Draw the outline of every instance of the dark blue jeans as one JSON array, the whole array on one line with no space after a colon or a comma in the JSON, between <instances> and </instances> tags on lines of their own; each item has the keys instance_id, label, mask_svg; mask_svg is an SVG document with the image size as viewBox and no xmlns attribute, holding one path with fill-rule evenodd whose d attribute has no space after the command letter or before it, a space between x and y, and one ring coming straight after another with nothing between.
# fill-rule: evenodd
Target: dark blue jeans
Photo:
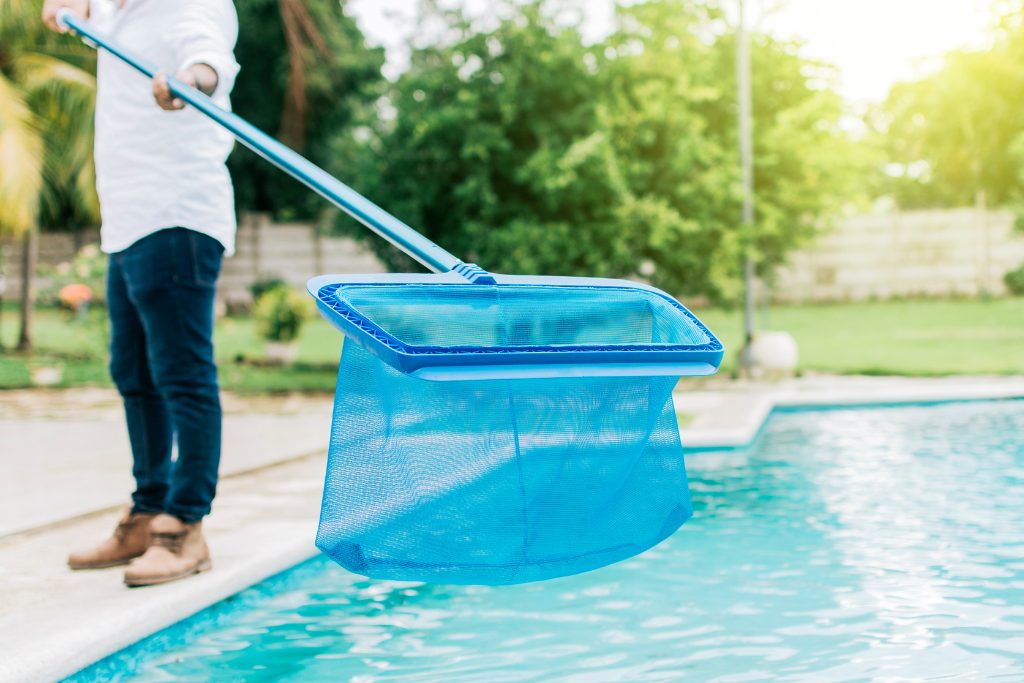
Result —
<instances>
[{"instance_id":1,"label":"dark blue jeans","mask_svg":"<svg viewBox=\"0 0 1024 683\"><path fill-rule=\"evenodd\" d=\"M212 339L215 286L221 267L223 248L217 240L192 230L173 227L148 235L123 251L110 255L108 277L108 304L111 327L111 376L123 399L134 462L133 510L137 512L166 512L190 523L208 515L217 485L221 443L221 411ZM172 443L176 435L178 458L172 463Z\"/></svg>"}]
</instances>

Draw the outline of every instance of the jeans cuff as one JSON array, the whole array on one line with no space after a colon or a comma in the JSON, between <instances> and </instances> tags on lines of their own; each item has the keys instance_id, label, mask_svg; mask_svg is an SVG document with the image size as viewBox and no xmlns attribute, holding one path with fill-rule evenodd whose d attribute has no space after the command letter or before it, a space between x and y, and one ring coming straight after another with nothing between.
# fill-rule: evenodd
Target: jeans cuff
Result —
<instances>
[{"instance_id":1,"label":"jeans cuff","mask_svg":"<svg viewBox=\"0 0 1024 683\"><path fill-rule=\"evenodd\" d=\"M209 513L198 514L194 511L185 511L172 508L168 508L162 512L164 512L177 518L185 524L193 524L201 521Z\"/></svg>"}]
</instances>

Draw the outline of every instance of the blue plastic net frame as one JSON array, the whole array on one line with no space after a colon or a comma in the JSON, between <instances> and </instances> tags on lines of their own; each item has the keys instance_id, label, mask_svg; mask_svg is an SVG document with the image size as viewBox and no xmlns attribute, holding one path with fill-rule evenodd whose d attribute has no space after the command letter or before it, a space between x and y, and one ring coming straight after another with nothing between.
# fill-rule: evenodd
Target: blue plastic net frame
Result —
<instances>
[{"instance_id":1,"label":"blue plastic net frame","mask_svg":"<svg viewBox=\"0 0 1024 683\"><path fill-rule=\"evenodd\" d=\"M704 376L716 373L724 354L724 346L697 317L672 297L653 287L624 280L593 278L493 275L494 285L473 284L454 272L445 274L329 275L311 279L307 287L324 317L347 337L401 372L437 381L584 376ZM609 296L615 291L650 297L665 305L660 315L674 315L701 337L700 343L611 343L504 345L414 344L403 341L340 296L349 288L386 287L457 287L467 295L488 287L511 293L516 288L538 288L569 291L592 290L597 297Z\"/></svg>"}]
</instances>

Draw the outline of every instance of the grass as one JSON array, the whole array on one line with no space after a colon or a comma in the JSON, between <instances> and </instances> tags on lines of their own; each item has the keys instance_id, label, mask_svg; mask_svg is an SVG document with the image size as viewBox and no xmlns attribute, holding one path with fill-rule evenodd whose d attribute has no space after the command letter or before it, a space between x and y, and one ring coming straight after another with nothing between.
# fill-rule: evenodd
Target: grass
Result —
<instances>
[{"instance_id":1,"label":"grass","mask_svg":"<svg viewBox=\"0 0 1024 683\"><path fill-rule=\"evenodd\" d=\"M248 318L224 318L218 321L215 333L215 345L222 387L236 392L251 393L298 391L332 392L334 388L342 336L318 317L305 323L299 338L296 363L291 368L267 366L259 363L264 357L264 342L259 338L254 321ZM34 330L35 350L30 356L10 351L16 340L17 316L14 308L8 304L3 310L0 335L5 351L0 356L0 389L32 387L31 370L43 366L62 367L64 376L59 386L112 386L107 371L107 347L109 342L104 310L91 311L86 321L75 320L65 311L42 307L37 310Z\"/></svg>"},{"instance_id":2,"label":"grass","mask_svg":"<svg viewBox=\"0 0 1024 683\"><path fill-rule=\"evenodd\" d=\"M934 376L964 374L1024 374L1024 298L983 300L907 301L776 307L770 312L770 328L791 332L800 346L801 370L846 374ZM250 318L224 318L218 322L215 337L222 386L244 393L287 391L333 391L341 335L319 318L309 320L298 340L298 360L292 368L270 367L252 363L263 358L263 345ZM109 386L106 367L106 326L103 311L92 311L87 321L73 320L63 311L41 307L36 318L36 352L29 356L6 351L0 354L0 388L31 387L31 372L34 367L56 365L65 370L61 386ZM742 339L741 312L712 309L696 312L728 347L723 372L731 372ZM0 335L5 349L13 347L16 331L16 310L10 305L3 307Z\"/></svg>"},{"instance_id":3,"label":"grass","mask_svg":"<svg viewBox=\"0 0 1024 683\"><path fill-rule=\"evenodd\" d=\"M1024 374L1024 297L986 300L924 300L776 307L770 311L770 328L790 332L799 344L801 369L840 374L939 376L963 374ZM727 346L726 370L730 372L742 342L742 324L740 311L706 310L697 313Z\"/></svg>"}]
</instances>

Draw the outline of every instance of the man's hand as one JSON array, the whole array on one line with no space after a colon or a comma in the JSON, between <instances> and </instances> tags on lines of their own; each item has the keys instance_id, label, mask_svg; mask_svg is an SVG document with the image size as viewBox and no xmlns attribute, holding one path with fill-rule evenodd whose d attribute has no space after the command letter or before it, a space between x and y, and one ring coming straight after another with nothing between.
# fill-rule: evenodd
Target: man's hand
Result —
<instances>
[{"instance_id":1,"label":"man's hand","mask_svg":"<svg viewBox=\"0 0 1024 683\"><path fill-rule=\"evenodd\" d=\"M205 64L197 64L175 74L175 78L189 86L195 87L205 94L210 95L215 91L218 81L217 75L213 68ZM159 72L153 81L153 95L158 105L163 109L169 111L175 111L184 108L184 102L179 98L174 97L170 91L165 74Z\"/></svg>"},{"instance_id":2,"label":"man's hand","mask_svg":"<svg viewBox=\"0 0 1024 683\"><path fill-rule=\"evenodd\" d=\"M59 10L66 8L80 17L84 18L88 18L89 14L89 0L45 0L42 11L42 20L50 29L59 32L64 32L68 31L56 21Z\"/></svg>"}]
</instances>

